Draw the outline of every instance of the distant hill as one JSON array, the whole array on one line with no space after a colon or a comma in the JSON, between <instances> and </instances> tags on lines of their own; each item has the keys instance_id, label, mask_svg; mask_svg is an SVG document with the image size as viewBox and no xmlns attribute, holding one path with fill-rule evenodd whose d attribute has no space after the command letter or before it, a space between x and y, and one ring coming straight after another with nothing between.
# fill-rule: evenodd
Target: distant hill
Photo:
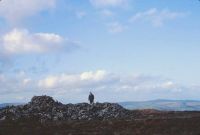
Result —
<instances>
[{"instance_id":1,"label":"distant hill","mask_svg":"<svg viewBox=\"0 0 200 135\"><path fill-rule=\"evenodd\" d=\"M153 101L149 101L133 102L120 102L119 104L123 106L124 108L129 109L152 109L168 111L200 111L200 101L190 100L151 100Z\"/></svg>"},{"instance_id":2,"label":"distant hill","mask_svg":"<svg viewBox=\"0 0 200 135\"><path fill-rule=\"evenodd\" d=\"M22 105L24 103L3 103L1 104L0 105L0 109L8 106L13 106Z\"/></svg>"},{"instance_id":3,"label":"distant hill","mask_svg":"<svg viewBox=\"0 0 200 135\"><path fill-rule=\"evenodd\" d=\"M133 101L123 102L119 102L120 105L127 109L135 110L136 109L153 109L167 111L200 111L200 101L194 100L169 100L157 99L159 100L143 101ZM4 103L0 104L0 109L5 107L8 106L13 106L22 105L25 103Z\"/></svg>"}]
</instances>

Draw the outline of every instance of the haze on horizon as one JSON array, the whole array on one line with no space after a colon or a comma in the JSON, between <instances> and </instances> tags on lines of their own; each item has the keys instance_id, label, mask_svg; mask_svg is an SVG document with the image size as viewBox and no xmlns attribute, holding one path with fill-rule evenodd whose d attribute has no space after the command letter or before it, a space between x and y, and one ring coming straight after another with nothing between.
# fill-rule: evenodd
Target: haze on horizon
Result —
<instances>
[{"instance_id":1,"label":"haze on horizon","mask_svg":"<svg viewBox=\"0 0 200 135\"><path fill-rule=\"evenodd\" d=\"M196 0L134 0L26 0L2 0L0 3L0 103L7 102L28 102L33 95L47 95L52 96L62 102L82 102L87 101L87 97L90 91L94 93L97 100L101 102L106 101L114 102L125 101L140 101L158 99L185 99L200 100L200 65L199 61L200 55L200 32L199 28L200 20L199 16L200 10L200 2Z\"/></svg>"}]
</instances>

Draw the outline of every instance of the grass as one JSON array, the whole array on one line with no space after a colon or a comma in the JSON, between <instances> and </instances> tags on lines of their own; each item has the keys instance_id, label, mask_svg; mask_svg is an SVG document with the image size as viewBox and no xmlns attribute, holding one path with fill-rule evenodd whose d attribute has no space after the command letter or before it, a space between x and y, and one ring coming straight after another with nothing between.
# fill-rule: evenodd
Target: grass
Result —
<instances>
[{"instance_id":1,"label":"grass","mask_svg":"<svg viewBox=\"0 0 200 135\"><path fill-rule=\"evenodd\" d=\"M50 121L43 123L40 122L36 119L23 119L15 121L9 120L0 123L0 135L200 135L200 129L199 127L200 123L200 118L181 118L161 119L151 119L129 120L118 120L102 121L98 120L88 121L60 121L54 122Z\"/></svg>"}]
</instances>

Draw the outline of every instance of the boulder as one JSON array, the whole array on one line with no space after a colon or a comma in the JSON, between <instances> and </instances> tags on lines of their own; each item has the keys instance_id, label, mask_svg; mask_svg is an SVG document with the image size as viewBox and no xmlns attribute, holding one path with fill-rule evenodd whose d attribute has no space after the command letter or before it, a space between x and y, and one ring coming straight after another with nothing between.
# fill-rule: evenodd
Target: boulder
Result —
<instances>
[{"instance_id":1,"label":"boulder","mask_svg":"<svg viewBox=\"0 0 200 135\"><path fill-rule=\"evenodd\" d=\"M54 100L53 98L45 95L43 96L34 96L28 104L17 106L8 107L0 110L0 120L11 119L13 120L31 118L36 118L42 122L46 121L50 121L71 120L96 120L94 119L103 120L107 120L112 119L121 118L125 117L128 111L118 104L114 103L95 103L91 105L87 103L69 104L63 104Z\"/></svg>"}]
</instances>

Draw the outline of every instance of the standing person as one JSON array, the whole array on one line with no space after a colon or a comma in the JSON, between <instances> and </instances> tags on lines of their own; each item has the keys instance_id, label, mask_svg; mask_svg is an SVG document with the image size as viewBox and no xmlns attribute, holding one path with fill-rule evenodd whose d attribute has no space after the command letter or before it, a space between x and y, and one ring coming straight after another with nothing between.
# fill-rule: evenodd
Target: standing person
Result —
<instances>
[{"instance_id":1,"label":"standing person","mask_svg":"<svg viewBox=\"0 0 200 135\"><path fill-rule=\"evenodd\" d=\"M91 105L92 104L94 103L94 94L93 96L92 92L90 92L88 99Z\"/></svg>"}]
</instances>

